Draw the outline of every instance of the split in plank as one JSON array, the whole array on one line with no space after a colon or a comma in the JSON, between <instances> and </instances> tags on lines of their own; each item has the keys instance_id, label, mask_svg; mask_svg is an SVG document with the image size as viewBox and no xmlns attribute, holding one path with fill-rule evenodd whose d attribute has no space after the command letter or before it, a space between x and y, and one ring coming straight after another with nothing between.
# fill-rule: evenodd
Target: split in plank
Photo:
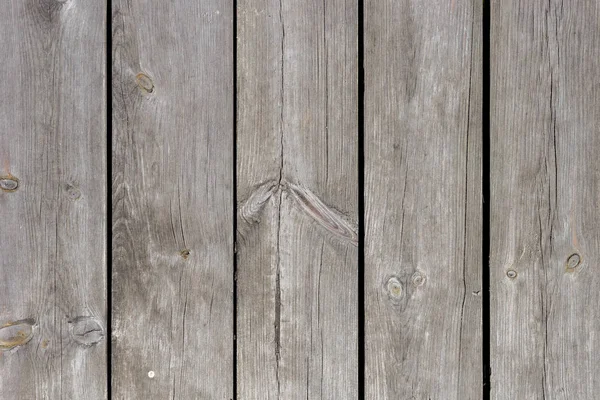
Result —
<instances>
[{"instance_id":1,"label":"split in plank","mask_svg":"<svg viewBox=\"0 0 600 400\"><path fill-rule=\"evenodd\" d=\"M356 399L358 395L358 272L357 224L358 212L358 157L357 80L358 16L356 0L336 0L320 3L285 0L238 0L238 94L237 171L238 216L237 249L237 329L238 351L237 382L239 399L330 399L335 398Z\"/></svg>"}]
</instances>

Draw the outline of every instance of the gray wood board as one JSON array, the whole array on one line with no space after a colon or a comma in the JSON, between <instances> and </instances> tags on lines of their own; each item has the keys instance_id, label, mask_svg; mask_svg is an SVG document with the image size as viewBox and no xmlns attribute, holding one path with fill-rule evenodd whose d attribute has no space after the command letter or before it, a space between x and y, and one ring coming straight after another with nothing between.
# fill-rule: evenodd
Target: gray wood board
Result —
<instances>
[{"instance_id":1,"label":"gray wood board","mask_svg":"<svg viewBox=\"0 0 600 400\"><path fill-rule=\"evenodd\" d=\"M0 84L0 239L0 398L8 400L53 399L105 399L107 386L106 333L106 153L105 27L106 2L40 1L8 0L0 13L0 49L3 75Z\"/></svg>"},{"instance_id":2,"label":"gray wood board","mask_svg":"<svg viewBox=\"0 0 600 400\"><path fill-rule=\"evenodd\" d=\"M481 226L482 222L481 175L482 1L423 2L406 0L367 0L365 4L365 349L365 398L373 399L480 399L482 395L482 347Z\"/></svg>"},{"instance_id":3,"label":"gray wood board","mask_svg":"<svg viewBox=\"0 0 600 400\"><path fill-rule=\"evenodd\" d=\"M112 9L113 45L113 277L113 355L112 376L113 394L116 399L231 399L233 391L233 147L233 3L229 1L172 1L114 0Z\"/></svg>"},{"instance_id":4,"label":"gray wood board","mask_svg":"<svg viewBox=\"0 0 600 400\"><path fill-rule=\"evenodd\" d=\"M491 276L491 329L492 399L596 399L600 390L600 366L598 362L600 325L600 279L597 268L600 257L600 164L597 159L600 148L600 9L596 1L579 1L572 4L556 0L524 2L508 0L491 3Z\"/></svg>"},{"instance_id":5,"label":"gray wood board","mask_svg":"<svg viewBox=\"0 0 600 400\"><path fill-rule=\"evenodd\" d=\"M357 122L358 24L357 2L353 0L336 0L321 3L280 0L238 0L238 94L237 171L238 194L237 283L238 396L242 399L356 399L358 394L357 330L358 304L357 280L358 130Z\"/></svg>"}]
</instances>

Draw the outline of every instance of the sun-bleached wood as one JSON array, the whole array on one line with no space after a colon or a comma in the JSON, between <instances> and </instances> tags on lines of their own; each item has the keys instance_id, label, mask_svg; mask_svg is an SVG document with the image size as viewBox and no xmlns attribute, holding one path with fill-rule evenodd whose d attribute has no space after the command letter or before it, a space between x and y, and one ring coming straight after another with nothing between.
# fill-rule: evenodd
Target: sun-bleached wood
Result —
<instances>
[{"instance_id":1,"label":"sun-bleached wood","mask_svg":"<svg viewBox=\"0 0 600 400\"><path fill-rule=\"evenodd\" d=\"M357 81L358 13L356 0L337 0L319 3L284 0L239 0L238 5L238 93L237 172L238 221L237 244L237 334L238 350L237 381L239 399L356 399L358 394L357 330L358 326L357 257L358 156Z\"/></svg>"},{"instance_id":2,"label":"sun-bleached wood","mask_svg":"<svg viewBox=\"0 0 600 400\"><path fill-rule=\"evenodd\" d=\"M367 0L364 5L365 23L365 268L365 399L482 399L482 346L481 225L482 221L481 176L482 5L480 1L456 1L426 2L410 0Z\"/></svg>"},{"instance_id":3,"label":"sun-bleached wood","mask_svg":"<svg viewBox=\"0 0 600 400\"><path fill-rule=\"evenodd\" d=\"M600 164L597 157L600 150L600 8L595 0L572 1L496 1L491 2L491 71L490 106L491 120L491 248L490 263L491 309L491 399L596 399L600 390L599 337L600 331L600 279L597 269L600 258Z\"/></svg>"},{"instance_id":4,"label":"sun-bleached wood","mask_svg":"<svg viewBox=\"0 0 600 400\"><path fill-rule=\"evenodd\" d=\"M230 399L233 395L233 184L233 78L233 2L220 0L174 1L114 0L112 4L113 98L113 280L112 391L114 399Z\"/></svg>"},{"instance_id":5,"label":"sun-bleached wood","mask_svg":"<svg viewBox=\"0 0 600 400\"><path fill-rule=\"evenodd\" d=\"M0 398L4 400L65 399L105 399L107 391L106 324L106 66L106 2L102 0L85 2L40 0L36 1L9 0L3 2L0 14L0 46L2 78L0 85Z\"/></svg>"}]
</instances>

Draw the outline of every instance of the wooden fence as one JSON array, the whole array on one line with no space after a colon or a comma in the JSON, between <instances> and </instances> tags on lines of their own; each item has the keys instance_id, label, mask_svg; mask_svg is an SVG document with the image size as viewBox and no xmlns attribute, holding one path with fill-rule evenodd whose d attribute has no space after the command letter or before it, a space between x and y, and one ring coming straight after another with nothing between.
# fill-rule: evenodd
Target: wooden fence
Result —
<instances>
[{"instance_id":1,"label":"wooden fence","mask_svg":"<svg viewBox=\"0 0 600 400\"><path fill-rule=\"evenodd\" d=\"M421 1L417 0L111 0L8 0L0 13L1 80L0 96L0 400L108 399L413 399L462 400L597 399L600 388L600 159L600 3L594 0Z\"/></svg>"}]
</instances>

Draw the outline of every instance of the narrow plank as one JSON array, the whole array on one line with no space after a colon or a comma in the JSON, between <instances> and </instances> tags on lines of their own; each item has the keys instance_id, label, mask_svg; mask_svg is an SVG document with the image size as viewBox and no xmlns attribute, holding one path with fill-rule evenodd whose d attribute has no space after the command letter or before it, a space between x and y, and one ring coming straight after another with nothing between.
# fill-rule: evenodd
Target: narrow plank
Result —
<instances>
[{"instance_id":1,"label":"narrow plank","mask_svg":"<svg viewBox=\"0 0 600 400\"><path fill-rule=\"evenodd\" d=\"M357 0L335 0L328 2L306 2L283 0L238 0L238 123L237 146L238 218L237 246L238 342L238 396L243 399L356 399L358 382L357 343L357 207L358 201L357 130Z\"/></svg>"},{"instance_id":2,"label":"narrow plank","mask_svg":"<svg viewBox=\"0 0 600 400\"><path fill-rule=\"evenodd\" d=\"M107 386L106 359L106 153L105 27L106 2L42 1L11 0L4 2L0 16L0 47L3 77L0 81L0 222L0 398L9 400L32 399L105 399Z\"/></svg>"},{"instance_id":3,"label":"narrow plank","mask_svg":"<svg viewBox=\"0 0 600 400\"><path fill-rule=\"evenodd\" d=\"M114 0L112 12L113 40L113 122L114 130L113 163L113 360L112 375L113 395L117 399L231 399L233 394L233 120L233 10L231 1L218 0L149 2L140 0Z\"/></svg>"},{"instance_id":4,"label":"narrow plank","mask_svg":"<svg viewBox=\"0 0 600 400\"><path fill-rule=\"evenodd\" d=\"M596 399L600 390L600 366L596 359L600 349L600 311L595 305L600 304L600 278L595 270L600 260L600 215L597 201L600 196L599 132L600 120L600 8L596 1L582 0L568 5L556 0L528 2L508 1L491 3L491 175L491 329L492 399Z\"/></svg>"},{"instance_id":5,"label":"narrow plank","mask_svg":"<svg viewBox=\"0 0 600 400\"><path fill-rule=\"evenodd\" d=\"M366 0L365 5L365 376L365 399L480 399L482 395L481 282L481 39L482 5L480 1L423 2L407 0Z\"/></svg>"}]
</instances>

